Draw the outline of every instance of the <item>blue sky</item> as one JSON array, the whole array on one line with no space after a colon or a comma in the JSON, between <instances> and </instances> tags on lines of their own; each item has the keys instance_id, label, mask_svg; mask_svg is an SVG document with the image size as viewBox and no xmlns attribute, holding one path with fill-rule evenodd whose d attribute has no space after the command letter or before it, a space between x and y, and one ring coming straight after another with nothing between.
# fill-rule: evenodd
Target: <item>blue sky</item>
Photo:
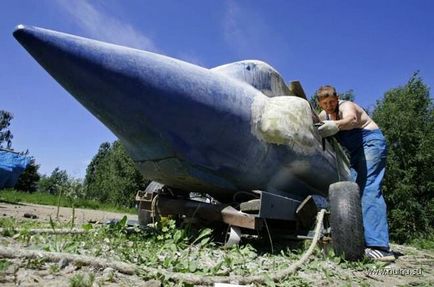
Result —
<instances>
[{"instance_id":1,"label":"blue sky","mask_svg":"<svg viewBox=\"0 0 434 287\"><path fill-rule=\"evenodd\" d=\"M405 84L414 71L419 71L426 84L432 88L434 81L434 1L407 0L395 1L358 1L352 0L340 1L242 0L238 1L222 0L157 0L153 1L137 0L74 1L58 0L2 0L0 6L0 108L12 112L15 117L10 127L14 135L13 144L14 149L20 151L28 149L39 164L41 173L49 174L56 167L67 170L72 177L84 177L86 167L102 142L115 140L115 136L51 78L12 37L13 28L19 24L33 25L100 40L152 51L191 62L208 68L243 59L257 59L265 61L275 67L287 82L300 79L309 97L322 84L334 84L340 92L353 89L358 103L365 107L373 107L388 89Z\"/></svg>"}]
</instances>

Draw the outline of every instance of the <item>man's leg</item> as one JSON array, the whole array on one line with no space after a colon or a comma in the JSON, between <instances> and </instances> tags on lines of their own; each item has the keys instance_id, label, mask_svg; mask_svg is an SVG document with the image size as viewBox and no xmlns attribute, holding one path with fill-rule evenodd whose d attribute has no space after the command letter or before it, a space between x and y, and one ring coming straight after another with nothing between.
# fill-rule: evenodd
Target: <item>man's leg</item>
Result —
<instances>
[{"instance_id":1,"label":"man's leg","mask_svg":"<svg viewBox=\"0 0 434 287\"><path fill-rule=\"evenodd\" d=\"M362 191L361 200L365 233L365 243L367 247L379 247L387 250L389 247L389 236L387 218L387 209L381 190L385 170L387 151L385 140L376 138L366 142L364 145L364 153L366 165L366 178L364 181L364 188Z\"/></svg>"}]
</instances>

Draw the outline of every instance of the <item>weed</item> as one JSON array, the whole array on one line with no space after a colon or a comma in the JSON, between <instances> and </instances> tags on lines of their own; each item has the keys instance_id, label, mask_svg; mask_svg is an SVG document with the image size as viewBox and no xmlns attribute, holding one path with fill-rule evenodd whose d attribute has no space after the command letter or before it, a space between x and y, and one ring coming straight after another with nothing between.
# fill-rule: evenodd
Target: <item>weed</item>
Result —
<instances>
[{"instance_id":1,"label":"weed","mask_svg":"<svg viewBox=\"0 0 434 287\"><path fill-rule=\"evenodd\" d=\"M28 228L26 229L37 228L41 228L48 227L47 223L30 220L19 220L15 218L0 218L0 227L7 229L14 230L17 228L23 229ZM14 233L16 233L15 230Z\"/></svg>"},{"instance_id":2,"label":"weed","mask_svg":"<svg viewBox=\"0 0 434 287\"><path fill-rule=\"evenodd\" d=\"M0 272L4 272L12 263L9 261L4 259L0 259Z\"/></svg>"},{"instance_id":3,"label":"weed","mask_svg":"<svg viewBox=\"0 0 434 287\"><path fill-rule=\"evenodd\" d=\"M26 268L33 269L41 269L44 265L46 261L46 259L42 258L31 258L33 259L28 259L26 263Z\"/></svg>"},{"instance_id":4,"label":"weed","mask_svg":"<svg viewBox=\"0 0 434 287\"><path fill-rule=\"evenodd\" d=\"M412 240L409 244L415 247L423 249L434 250L434 231L429 234L427 234L423 236L419 236L419 237Z\"/></svg>"},{"instance_id":5,"label":"weed","mask_svg":"<svg viewBox=\"0 0 434 287\"><path fill-rule=\"evenodd\" d=\"M15 230L16 226L16 220L11 218L0 218L0 226L3 230L1 233L2 236L9 237L13 237L16 235L17 231Z\"/></svg>"},{"instance_id":6,"label":"weed","mask_svg":"<svg viewBox=\"0 0 434 287\"><path fill-rule=\"evenodd\" d=\"M30 244L35 247L50 251L77 253L109 259L118 260L146 267L163 268L172 272L193 273L200 275L236 275L247 276L252 274L265 276L269 274L268 286L310 286L313 282L307 283L305 278L290 276L279 282L270 282L273 272L285 269L301 256L304 249L276 248L276 254L271 254L260 249L254 240L244 240L243 244L229 248L224 248L212 241L212 233L210 229L195 230L177 228L176 223L173 219L163 217L153 228L141 229L132 229L127 227L126 217L116 223L109 225L100 226L85 225L81 227L93 231L83 235L35 235L27 237L22 234L15 239ZM302 267L303 271L319 274L314 277L328 284L333 284L337 279L346 282L352 281L342 270L348 269L360 271L382 267L380 263L364 260L357 262L349 262L335 256L331 253L327 258L317 259ZM26 226L30 228L42 225L36 222L30 223L9 220L0 220L0 226ZM70 281L70 286L84 286L88 280L86 276L81 274ZM63 228L60 223L53 221L44 225L53 228ZM44 262L33 261L28 263L36 268L40 267ZM162 280L164 285L171 286L172 282L167 279L157 277ZM147 274L143 271L140 275L147 279L156 279ZM56 267L50 265L50 272L57 272ZM357 284L364 285L365 281L361 280Z\"/></svg>"},{"instance_id":7,"label":"weed","mask_svg":"<svg viewBox=\"0 0 434 287\"><path fill-rule=\"evenodd\" d=\"M16 234L17 238L23 239L21 240L24 241L26 246L29 246L32 238L32 236L27 228L25 228L21 230L17 236Z\"/></svg>"},{"instance_id":8,"label":"weed","mask_svg":"<svg viewBox=\"0 0 434 287\"><path fill-rule=\"evenodd\" d=\"M58 264L50 264L49 267L49 273L51 274L55 274L59 273L60 269L60 268Z\"/></svg>"},{"instance_id":9,"label":"weed","mask_svg":"<svg viewBox=\"0 0 434 287\"><path fill-rule=\"evenodd\" d=\"M95 280L95 275L92 273L88 273L84 274L82 273L78 273L71 277L69 281L69 286L72 287L91 287L93 284Z\"/></svg>"}]
</instances>

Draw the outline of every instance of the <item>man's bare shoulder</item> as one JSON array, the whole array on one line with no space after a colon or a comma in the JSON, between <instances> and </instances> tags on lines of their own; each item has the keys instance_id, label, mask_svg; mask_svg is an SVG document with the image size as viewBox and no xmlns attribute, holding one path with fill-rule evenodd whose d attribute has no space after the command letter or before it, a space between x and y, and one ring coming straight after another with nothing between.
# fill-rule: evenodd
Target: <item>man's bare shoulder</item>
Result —
<instances>
[{"instance_id":1,"label":"man's bare shoulder","mask_svg":"<svg viewBox=\"0 0 434 287\"><path fill-rule=\"evenodd\" d=\"M346 111L350 111L357 110L358 105L350 101L341 101L339 105L339 109L341 112Z\"/></svg>"},{"instance_id":2,"label":"man's bare shoulder","mask_svg":"<svg viewBox=\"0 0 434 287\"><path fill-rule=\"evenodd\" d=\"M341 107L350 106L354 106L355 104L354 102L347 100L340 100L339 102L339 106Z\"/></svg>"}]
</instances>

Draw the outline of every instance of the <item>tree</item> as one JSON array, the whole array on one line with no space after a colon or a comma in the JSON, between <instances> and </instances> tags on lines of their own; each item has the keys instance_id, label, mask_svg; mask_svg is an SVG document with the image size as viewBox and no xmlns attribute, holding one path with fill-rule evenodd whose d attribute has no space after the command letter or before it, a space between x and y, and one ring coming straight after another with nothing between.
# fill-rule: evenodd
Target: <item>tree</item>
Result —
<instances>
[{"instance_id":1,"label":"tree","mask_svg":"<svg viewBox=\"0 0 434 287\"><path fill-rule=\"evenodd\" d=\"M40 166L36 164L34 159L32 159L30 163L24 171L20 176L16 185L15 184L15 189L26 192L35 192L37 189L37 184L40 179L40 176L38 172L39 167Z\"/></svg>"},{"instance_id":2,"label":"tree","mask_svg":"<svg viewBox=\"0 0 434 287\"><path fill-rule=\"evenodd\" d=\"M38 191L43 192L45 192L56 195L57 194L61 191L61 189L68 185L69 179L68 175L66 171L67 170L62 170L61 171L59 167L56 167L52 172L50 176L47 176L43 175L39 181L38 186Z\"/></svg>"},{"instance_id":3,"label":"tree","mask_svg":"<svg viewBox=\"0 0 434 287\"><path fill-rule=\"evenodd\" d=\"M97 175L98 167L102 168L101 167L101 161L104 161L111 149L111 145L109 142L105 142L100 145L100 146L97 153L93 158L89 164L86 170L86 173L84 182L85 186L94 186ZM90 198L94 198L98 197L98 195L99 191L93 188L91 188L87 190L86 197Z\"/></svg>"},{"instance_id":4,"label":"tree","mask_svg":"<svg viewBox=\"0 0 434 287\"><path fill-rule=\"evenodd\" d=\"M388 206L391 237L398 242L403 242L407 241L419 233L429 232L434 225L434 170L432 166L434 162L434 114L433 103L429 93L429 89L416 72L410 79L406 85L387 91L382 100L378 101L372 115L373 119L381 128L388 142L389 150L386 173L383 190Z\"/></svg>"},{"instance_id":5,"label":"tree","mask_svg":"<svg viewBox=\"0 0 434 287\"><path fill-rule=\"evenodd\" d=\"M13 118L12 114L6 111L2 110L0 110L0 148L4 148L11 149L12 140L13 136L11 132L8 128L10 124L10 122ZM2 144L6 143L5 144L5 145Z\"/></svg>"},{"instance_id":6,"label":"tree","mask_svg":"<svg viewBox=\"0 0 434 287\"><path fill-rule=\"evenodd\" d=\"M355 98L354 92L353 89L352 89L339 93L338 94L340 100L350 101L353 102Z\"/></svg>"},{"instance_id":7,"label":"tree","mask_svg":"<svg viewBox=\"0 0 434 287\"><path fill-rule=\"evenodd\" d=\"M137 191L146 187L147 182L136 168L132 159L127 154L123 146L118 140L111 145L107 143L103 143L89 165L87 169L85 180L85 193L87 198L110 203L120 206L132 207L135 203L134 196Z\"/></svg>"}]
</instances>

